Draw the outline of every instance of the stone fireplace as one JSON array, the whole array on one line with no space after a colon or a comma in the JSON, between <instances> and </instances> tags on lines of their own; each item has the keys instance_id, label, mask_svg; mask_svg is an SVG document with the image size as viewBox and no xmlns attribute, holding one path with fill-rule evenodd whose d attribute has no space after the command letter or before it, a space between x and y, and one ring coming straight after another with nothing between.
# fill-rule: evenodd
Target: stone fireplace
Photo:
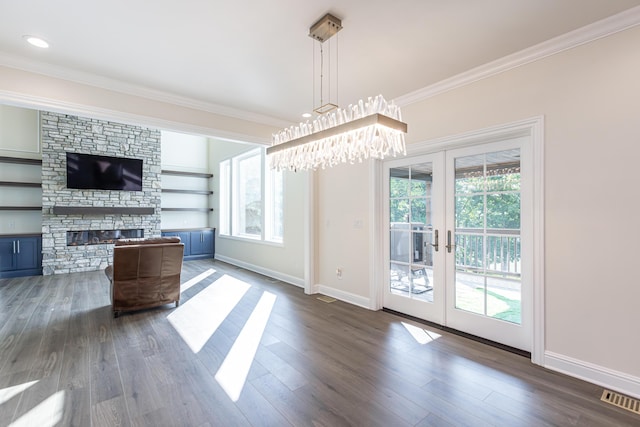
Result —
<instances>
[{"instance_id":1,"label":"stone fireplace","mask_svg":"<svg viewBox=\"0 0 640 427\"><path fill-rule=\"evenodd\" d=\"M41 112L42 175L43 219L42 233L43 271L44 275L96 270L105 268L112 258L114 237L130 234L134 237L160 237L160 207L161 193L160 182L161 164L160 151L161 147L159 130L124 124L49 112ZM66 188L66 156L67 152L134 158L143 160L143 174L142 191L94 190L79 190ZM80 243L79 238L88 239L90 243Z\"/></svg>"}]
</instances>

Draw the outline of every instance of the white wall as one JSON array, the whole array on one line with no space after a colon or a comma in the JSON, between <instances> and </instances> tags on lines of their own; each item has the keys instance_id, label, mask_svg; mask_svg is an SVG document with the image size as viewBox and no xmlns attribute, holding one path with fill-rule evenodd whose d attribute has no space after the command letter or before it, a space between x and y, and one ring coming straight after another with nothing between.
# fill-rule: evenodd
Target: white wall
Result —
<instances>
[{"instance_id":1,"label":"white wall","mask_svg":"<svg viewBox=\"0 0 640 427\"><path fill-rule=\"evenodd\" d=\"M637 169L640 155L640 56L640 26L625 31L404 107L403 116L409 126L408 143L421 142L541 115L545 116L545 278L546 294L545 309L547 365L602 383L617 379L633 394L640 395L640 366L637 362L640 346L636 328L640 323L640 288L635 267L639 253L640 229L636 226L640 203ZM367 171L359 167L351 169L348 183L345 170L335 169L319 175L318 209L325 218L339 217L344 209L342 202L355 195ZM339 233L329 233L321 241L317 250L318 278L326 280L334 274L335 266L325 262L335 250L355 253L361 250L361 241L343 238ZM372 217L363 198L358 198L358 207L350 206L345 222L362 217L367 221ZM344 268L362 275L371 269L368 258L351 258ZM348 291L366 296L367 287L360 283L343 283Z\"/></svg>"},{"instance_id":2,"label":"white wall","mask_svg":"<svg viewBox=\"0 0 640 427\"><path fill-rule=\"evenodd\" d=\"M307 178L307 174L303 172L285 172L284 179L284 243L280 245L222 236L218 236L216 243L216 258L301 286L304 285L304 271L305 265L304 252L305 237L304 233L305 193ZM213 190L219 195L219 162L255 148L255 145L218 140L211 140L215 149L211 150L210 162L214 176L213 183ZM219 205L217 196L214 200L213 224L218 227L218 217Z\"/></svg>"},{"instance_id":3,"label":"white wall","mask_svg":"<svg viewBox=\"0 0 640 427\"><path fill-rule=\"evenodd\" d=\"M39 132L38 112L34 110L0 105L0 156L34 159L42 159ZM42 227L42 211L0 211L0 234L41 233ZM42 206L42 192L41 188L0 186L0 206ZM6 163L0 163L0 181L41 183L41 165L26 165Z\"/></svg>"},{"instance_id":4,"label":"white wall","mask_svg":"<svg viewBox=\"0 0 640 427\"><path fill-rule=\"evenodd\" d=\"M208 138L202 136L166 131L161 131L161 154L162 170L202 173L211 173L209 166L209 158L210 144ZM168 211L162 210L161 225L161 230L211 227L211 214L204 212L174 211ZM192 194L183 194L162 192L162 208L210 208L215 194L211 196ZM163 189L201 190L208 191L213 189L212 179L193 177L188 177L162 174L161 185Z\"/></svg>"}]
</instances>

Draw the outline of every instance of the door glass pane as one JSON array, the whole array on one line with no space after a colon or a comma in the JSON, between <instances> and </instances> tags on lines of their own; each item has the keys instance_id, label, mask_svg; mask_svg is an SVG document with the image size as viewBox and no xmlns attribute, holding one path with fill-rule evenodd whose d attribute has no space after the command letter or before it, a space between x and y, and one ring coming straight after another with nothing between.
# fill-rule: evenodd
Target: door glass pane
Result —
<instances>
[{"instance_id":1,"label":"door glass pane","mask_svg":"<svg viewBox=\"0 0 640 427\"><path fill-rule=\"evenodd\" d=\"M497 194L487 194L487 228L494 229L509 229L520 230L520 193L499 193Z\"/></svg>"},{"instance_id":2,"label":"door glass pane","mask_svg":"<svg viewBox=\"0 0 640 427\"><path fill-rule=\"evenodd\" d=\"M409 206L410 202L408 198L402 198L400 199L394 199L390 200L390 221L393 223L409 223L410 219L410 215L409 214L410 210Z\"/></svg>"},{"instance_id":3,"label":"door glass pane","mask_svg":"<svg viewBox=\"0 0 640 427\"><path fill-rule=\"evenodd\" d=\"M455 199L456 207L455 219L456 221L456 228L484 228L484 195L464 196L456 195Z\"/></svg>"},{"instance_id":4,"label":"door glass pane","mask_svg":"<svg viewBox=\"0 0 640 427\"><path fill-rule=\"evenodd\" d=\"M515 149L460 158L455 160L455 252L456 256L455 308L517 324L521 324L521 278L520 221L521 213L520 190L520 149Z\"/></svg>"},{"instance_id":5,"label":"door glass pane","mask_svg":"<svg viewBox=\"0 0 640 427\"><path fill-rule=\"evenodd\" d=\"M432 191L433 167L431 161L406 167L390 169L389 183L390 219L389 229L390 235L390 289L391 293L405 297L429 302L433 301L432 287L433 275L433 256L431 242L433 244L431 199Z\"/></svg>"},{"instance_id":6,"label":"door glass pane","mask_svg":"<svg viewBox=\"0 0 640 427\"><path fill-rule=\"evenodd\" d=\"M390 198L409 197L409 188L410 180L409 182L410 172L409 168L395 168L390 170Z\"/></svg>"},{"instance_id":7,"label":"door glass pane","mask_svg":"<svg viewBox=\"0 0 640 427\"><path fill-rule=\"evenodd\" d=\"M427 210L427 206L428 200L424 198L418 199L411 199L411 223L415 225L416 224L425 225L431 222L430 217L431 212Z\"/></svg>"},{"instance_id":8,"label":"door glass pane","mask_svg":"<svg viewBox=\"0 0 640 427\"><path fill-rule=\"evenodd\" d=\"M390 259L393 261L397 261L406 263L410 263L411 239L411 234L409 230L404 230L392 229L390 235Z\"/></svg>"}]
</instances>

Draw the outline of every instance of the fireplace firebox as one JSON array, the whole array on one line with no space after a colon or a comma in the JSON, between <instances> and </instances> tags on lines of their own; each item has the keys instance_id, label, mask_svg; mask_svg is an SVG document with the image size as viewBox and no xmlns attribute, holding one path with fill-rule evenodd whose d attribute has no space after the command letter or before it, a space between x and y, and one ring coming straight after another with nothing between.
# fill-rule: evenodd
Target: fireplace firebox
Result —
<instances>
[{"instance_id":1,"label":"fireplace firebox","mask_svg":"<svg viewBox=\"0 0 640 427\"><path fill-rule=\"evenodd\" d=\"M67 246L74 246L93 245L114 243L115 240L125 238L140 238L144 237L144 229L125 229L123 230L89 230L67 231Z\"/></svg>"}]
</instances>

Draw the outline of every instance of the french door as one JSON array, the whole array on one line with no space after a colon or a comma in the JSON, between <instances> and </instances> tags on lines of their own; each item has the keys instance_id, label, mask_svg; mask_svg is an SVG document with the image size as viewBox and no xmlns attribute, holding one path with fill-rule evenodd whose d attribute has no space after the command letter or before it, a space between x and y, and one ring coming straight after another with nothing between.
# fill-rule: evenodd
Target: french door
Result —
<instances>
[{"instance_id":1,"label":"french door","mask_svg":"<svg viewBox=\"0 0 640 427\"><path fill-rule=\"evenodd\" d=\"M531 229L533 220L529 214L531 200L530 158L525 137L511 140L479 145L390 161L384 164L385 184L385 210L384 223L389 226L384 245L386 262L383 306L388 308L527 351L531 351L532 331Z\"/></svg>"}]
</instances>

